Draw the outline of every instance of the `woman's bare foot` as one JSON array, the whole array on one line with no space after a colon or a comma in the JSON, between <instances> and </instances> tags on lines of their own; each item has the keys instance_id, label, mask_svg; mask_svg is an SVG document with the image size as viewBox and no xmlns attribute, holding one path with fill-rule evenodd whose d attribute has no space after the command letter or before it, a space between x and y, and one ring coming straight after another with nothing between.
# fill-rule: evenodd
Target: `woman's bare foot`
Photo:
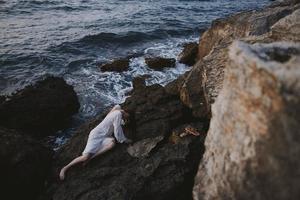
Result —
<instances>
[{"instance_id":1,"label":"woman's bare foot","mask_svg":"<svg viewBox=\"0 0 300 200\"><path fill-rule=\"evenodd\" d=\"M65 178L65 172L66 172L65 168L62 168L59 174L59 177L62 182Z\"/></svg>"}]
</instances>

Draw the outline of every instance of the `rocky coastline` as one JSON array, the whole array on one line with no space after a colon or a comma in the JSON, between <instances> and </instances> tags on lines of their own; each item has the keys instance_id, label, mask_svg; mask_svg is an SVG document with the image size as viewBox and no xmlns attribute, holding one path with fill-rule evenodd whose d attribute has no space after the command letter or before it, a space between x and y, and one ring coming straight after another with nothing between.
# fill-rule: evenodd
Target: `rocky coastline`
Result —
<instances>
[{"instance_id":1,"label":"rocky coastline","mask_svg":"<svg viewBox=\"0 0 300 200\"><path fill-rule=\"evenodd\" d=\"M300 155L299 117L300 109L300 0L287 0L275 2L269 6L260 10L239 13L223 19L215 20L207 31L201 37L198 44L193 43L187 44L177 59L193 68L164 87L158 84L146 86L145 82L146 76L133 79L133 89L129 96L121 106L130 111L132 119L135 123L125 128L125 134L135 142L131 145L118 144L113 150L91 161L85 166L78 166L71 170L63 182L58 181L57 175L60 168L83 151L89 131L102 120L106 112L80 126L74 135L65 145L55 152L40 142L42 138L68 126L72 117L80 108L75 91L61 78L49 77L23 89L8 97L0 96L0 129L1 185L5 185L3 195L4 199L58 200L110 200L115 199L126 200L153 199L157 200L246 199L300 199L300 163L298 159ZM105 71L110 70L118 72L128 69L128 58L101 65L101 70ZM164 58L149 58L147 62L158 70L164 67L172 67L175 61ZM199 136L182 134L187 126L199 132Z\"/></svg>"}]
</instances>

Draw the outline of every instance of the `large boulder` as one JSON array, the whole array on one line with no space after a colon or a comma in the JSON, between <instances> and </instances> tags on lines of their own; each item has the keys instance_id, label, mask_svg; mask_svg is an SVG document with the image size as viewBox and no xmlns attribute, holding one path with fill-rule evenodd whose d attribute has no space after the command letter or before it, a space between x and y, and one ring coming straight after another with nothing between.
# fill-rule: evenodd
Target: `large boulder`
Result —
<instances>
[{"instance_id":1,"label":"large boulder","mask_svg":"<svg viewBox=\"0 0 300 200\"><path fill-rule=\"evenodd\" d=\"M146 59L145 57L145 62L148 66L150 68L156 70L161 70L165 68L175 67L176 60L173 58L154 57L147 57Z\"/></svg>"},{"instance_id":2,"label":"large boulder","mask_svg":"<svg viewBox=\"0 0 300 200\"><path fill-rule=\"evenodd\" d=\"M48 148L40 144L26 135L22 135L16 131L0 127L0 163L1 169L0 171L1 199L19 200L20 199L29 199L34 200L43 190L45 185L45 181L51 168L52 155L52 151Z\"/></svg>"},{"instance_id":3,"label":"large boulder","mask_svg":"<svg viewBox=\"0 0 300 200\"><path fill-rule=\"evenodd\" d=\"M47 135L52 134L56 131L65 127L68 125L72 115L78 111L80 105L79 104L76 93L74 92L73 87L67 84L62 78L52 77L47 78L36 83L36 84L28 86L12 95L13 96L6 97L5 101L0 102L0 125L4 127L15 129L19 130L40 138Z\"/></svg>"},{"instance_id":4,"label":"large boulder","mask_svg":"<svg viewBox=\"0 0 300 200\"><path fill-rule=\"evenodd\" d=\"M212 118L209 131L205 143L205 153L197 174L193 193L195 200L206 199L251 199L255 200L274 199L300 199L300 181L299 177L300 171L300 137L299 133L300 125L300 70L299 66L300 60L300 44L277 42L279 43L249 45L242 42L234 42L230 49L230 60L226 70L223 88L216 101L212 106Z\"/></svg>"},{"instance_id":5,"label":"large boulder","mask_svg":"<svg viewBox=\"0 0 300 200\"><path fill-rule=\"evenodd\" d=\"M74 168L69 171L65 180L61 183L52 182L47 191L41 199L65 200L68 199L86 199L93 200L104 199L108 200L113 199L126 199L130 200L139 199L153 199L162 200L173 199L182 200L191 199L193 180L204 149L203 150L204 135L197 137L193 136L189 136L181 138L175 143L169 142L169 137L173 129L185 122L189 123L195 120L188 108L183 105L178 97L168 94L163 87L159 85L145 86L143 80L139 79L139 87L135 87L131 95L121 107L130 112L134 122L133 126L125 127L125 134L134 140L134 144L130 146L123 144L118 144L110 151L94 159L84 167L79 166ZM95 127L101 120L104 116L101 116L88 122L79 128L78 131L56 155L54 167L54 179L57 177L58 171L62 166L69 162L76 156L80 155L85 146L88 135L91 129ZM200 126L205 122L197 121Z\"/></svg>"},{"instance_id":6,"label":"large boulder","mask_svg":"<svg viewBox=\"0 0 300 200\"><path fill-rule=\"evenodd\" d=\"M197 60L198 48L198 43L194 42L190 42L192 43L188 43L184 44L184 47L182 51L179 55L178 58L179 62L185 64L189 66L191 66L195 64Z\"/></svg>"},{"instance_id":7,"label":"large boulder","mask_svg":"<svg viewBox=\"0 0 300 200\"><path fill-rule=\"evenodd\" d=\"M129 66L130 59L128 58L120 58L122 59L117 59L112 61L108 63L102 64L100 67L101 70L105 72L105 71L109 71L120 72L128 70Z\"/></svg>"}]
</instances>

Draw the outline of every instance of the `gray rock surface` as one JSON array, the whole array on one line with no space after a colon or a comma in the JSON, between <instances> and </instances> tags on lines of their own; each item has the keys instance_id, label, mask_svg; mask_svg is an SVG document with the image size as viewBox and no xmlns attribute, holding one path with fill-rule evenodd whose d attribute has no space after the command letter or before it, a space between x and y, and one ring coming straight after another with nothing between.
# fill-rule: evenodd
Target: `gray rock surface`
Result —
<instances>
[{"instance_id":1,"label":"gray rock surface","mask_svg":"<svg viewBox=\"0 0 300 200\"><path fill-rule=\"evenodd\" d=\"M226 69L224 85L216 101L212 106L212 118L209 131L205 143L206 150L197 174L193 193L195 200L206 199L252 199L256 200L275 199L300 199L300 164L299 160L300 154L300 137L299 133L300 109L300 44L288 43L255 44L251 45L241 42L234 42L230 48L230 60Z\"/></svg>"},{"instance_id":2,"label":"gray rock surface","mask_svg":"<svg viewBox=\"0 0 300 200\"><path fill-rule=\"evenodd\" d=\"M147 138L139 141L135 143L127 148L127 151L131 156L136 157L144 157L148 156L151 151L151 150L155 148L159 142L163 140L163 136L158 136L154 138Z\"/></svg>"},{"instance_id":3,"label":"gray rock surface","mask_svg":"<svg viewBox=\"0 0 300 200\"><path fill-rule=\"evenodd\" d=\"M275 40L295 41L299 42L300 40L300 9L297 10L292 13L292 14L285 17L280 20L275 24L271 27L271 38L273 38Z\"/></svg>"}]
</instances>

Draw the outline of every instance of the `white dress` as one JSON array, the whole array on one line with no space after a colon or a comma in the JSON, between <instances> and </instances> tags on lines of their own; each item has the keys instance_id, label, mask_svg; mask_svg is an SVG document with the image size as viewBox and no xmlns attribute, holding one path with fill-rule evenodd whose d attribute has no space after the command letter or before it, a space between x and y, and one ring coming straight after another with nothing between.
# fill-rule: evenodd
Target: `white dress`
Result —
<instances>
[{"instance_id":1,"label":"white dress","mask_svg":"<svg viewBox=\"0 0 300 200\"><path fill-rule=\"evenodd\" d=\"M117 104L103 120L99 125L98 125L90 132L86 146L82 154L94 154L96 153L106 145L106 143L110 142L114 140L112 136L114 132L114 135L116 139L119 143L122 143L127 140L127 139L124 134L121 126L122 124L122 118L121 107Z\"/></svg>"}]
</instances>

